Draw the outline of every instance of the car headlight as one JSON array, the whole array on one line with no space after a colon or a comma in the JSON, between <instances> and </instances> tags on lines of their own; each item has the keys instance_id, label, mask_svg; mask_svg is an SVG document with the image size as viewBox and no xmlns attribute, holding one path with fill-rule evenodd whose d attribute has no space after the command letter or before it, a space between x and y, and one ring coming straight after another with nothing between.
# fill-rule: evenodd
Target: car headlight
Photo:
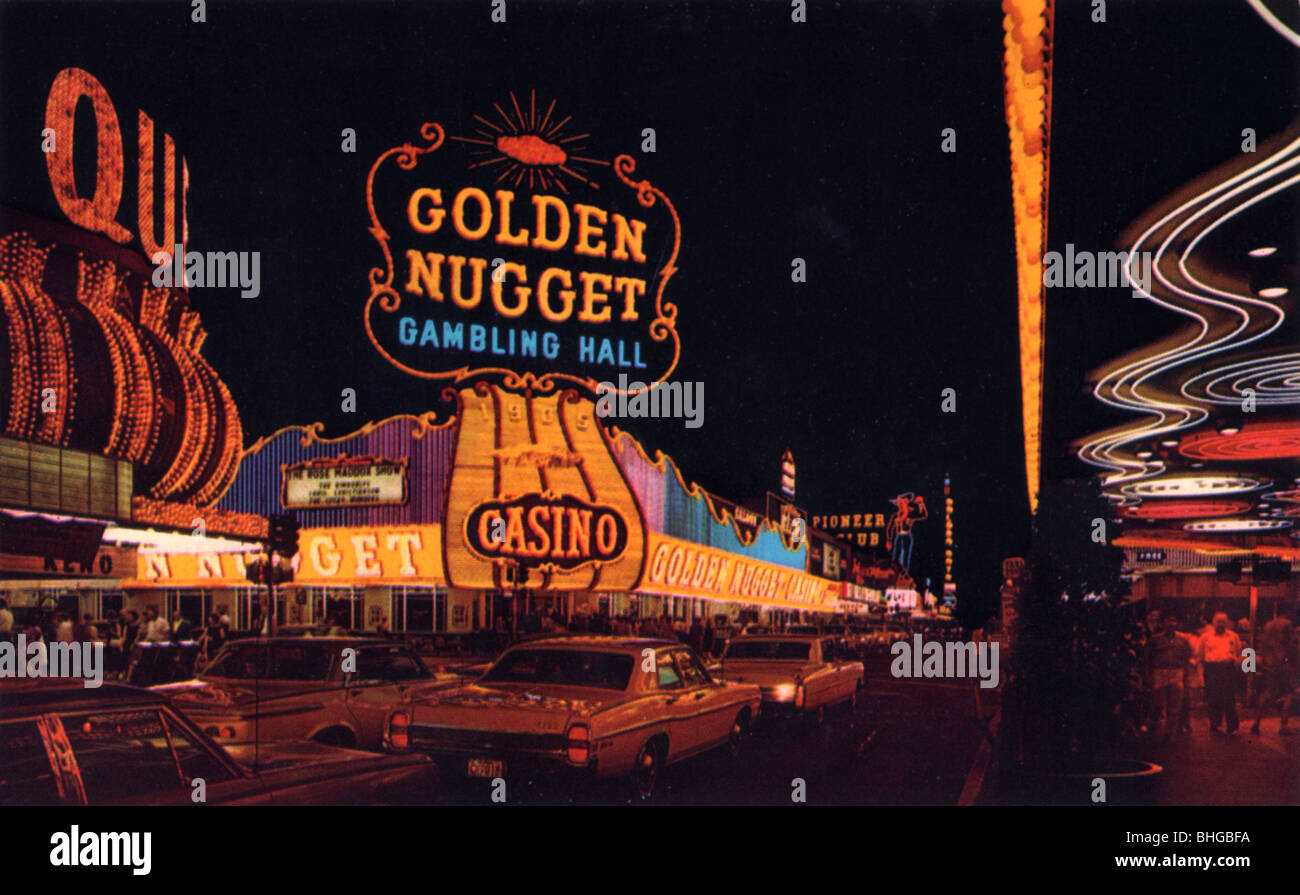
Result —
<instances>
[{"instance_id":1,"label":"car headlight","mask_svg":"<svg viewBox=\"0 0 1300 895\"><path fill-rule=\"evenodd\" d=\"M773 695L776 700L781 701L787 701L792 699L795 694L795 685L791 684L782 684L773 688Z\"/></svg>"}]
</instances>

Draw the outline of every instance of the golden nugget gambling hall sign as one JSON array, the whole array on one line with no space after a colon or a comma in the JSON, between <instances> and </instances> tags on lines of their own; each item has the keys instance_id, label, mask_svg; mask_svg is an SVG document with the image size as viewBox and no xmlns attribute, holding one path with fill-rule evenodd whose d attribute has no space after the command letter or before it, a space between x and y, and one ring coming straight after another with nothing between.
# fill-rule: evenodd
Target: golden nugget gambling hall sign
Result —
<instances>
[{"instance_id":1,"label":"golden nugget gambling hall sign","mask_svg":"<svg viewBox=\"0 0 1300 895\"><path fill-rule=\"evenodd\" d=\"M664 288L675 270L680 242L680 226L672 202L647 180L633 180L636 163L630 155L601 158L555 102L539 102L534 91L522 103L515 95L464 122L463 133L447 136L441 124L428 121L421 130L423 145L408 143L386 150L373 164L366 184L371 230L383 253L385 266L372 268L364 324L372 344L390 363L413 376L459 380L486 373L506 374L506 385L552 386L556 377L592 387L620 371L639 373L635 378L651 384L666 379L676 365L680 350L675 305L664 301Z\"/></svg>"}]
</instances>

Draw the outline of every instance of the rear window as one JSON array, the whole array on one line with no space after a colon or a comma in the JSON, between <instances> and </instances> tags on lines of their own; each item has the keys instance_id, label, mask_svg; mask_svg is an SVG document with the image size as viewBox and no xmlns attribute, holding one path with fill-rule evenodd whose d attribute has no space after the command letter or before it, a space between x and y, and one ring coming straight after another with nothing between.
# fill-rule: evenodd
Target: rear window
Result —
<instances>
[{"instance_id":1,"label":"rear window","mask_svg":"<svg viewBox=\"0 0 1300 895\"><path fill-rule=\"evenodd\" d=\"M328 678L333 656L340 648L329 646L323 648L306 645L288 644L229 644L208 667L203 676L240 679L264 678L295 681L322 681Z\"/></svg>"},{"instance_id":2,"label":"rear window","mask_svg":"<svg viewBox=\"0 0 1300 895\"><path fill-rule=\"evenodd\" d=\"M810 657L811 644L803 641L773 640L739 640L730 642L723 659L793 661L806 660Z\"/></svg>"},{"instance_id":3,"label":"rear window","mask_svg":"<svg viewBox=\"0 0 1300 895\"><path fill-rule=\"evenodd\" d=\"M87 799L92 804L135 797L142 798L163 791L180 791L186 786L157 710L141 711L63 715L62 721L79 768Z\"/></svg>"},{"instance_id":4,"label":"rear window","mask_svg":"<svg viewBox=\"0 0 1300 895\"><path fill-rule=\"evenodd\" d=\"M58 788L40 730L35 720L0 724L0 806L57 804L59 800Z\"/></svg>"},{"instance_id":5,"label":"rear window","mask_svg":"<svg viewBox=\"0 0 1300 895\"><path fill-rule=\"evenodd\" d=\"M429 673L417 659L401 646L360 647L357 652L357 664L354 679L360 681L398 682L428 677Z\"/></svg>"},{"instance_id":6,"label":"rear window","mask_svg":"<svg viewBox=\"0 0 1300 895\"><path fill-rule=\"evenodd\" d=\"M516 649L506 652L481 680L482 683L511 683L550 684L589 687L625 691L633 670L633 657L626 654L576 650L536 649Z\"/></svg>"}]
</instances>

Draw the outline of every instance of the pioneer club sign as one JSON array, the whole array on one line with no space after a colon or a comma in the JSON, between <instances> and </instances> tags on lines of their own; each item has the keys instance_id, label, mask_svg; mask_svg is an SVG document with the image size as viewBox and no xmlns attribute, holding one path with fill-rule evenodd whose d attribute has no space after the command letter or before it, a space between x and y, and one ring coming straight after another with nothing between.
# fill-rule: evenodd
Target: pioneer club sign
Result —
<instances>
[{"instance_id":1,"label":"pioneer club sign","mask_svg":"<svg viewBox=\"0 0 1300 895\"><path fill-rule=\"evenodd\" d=\"M506 383L548 386L558 377L593 387L623 370L646 384L666 379L676 365L680 349L674 305L665 301L664 288L674 272L681 237L675 209L665 195L647 181L634 179L636 161L630 156L605 157L553 102L539 102L535 93L492 104L451 133L433 121L422 126L421 141L387 149L373 164L366 184L371 230L383 254L384 266L372 268L364 323L372 344L389 362L415 377L460 379L487 373L506 374Z\"/></svg>"}]
</instances>

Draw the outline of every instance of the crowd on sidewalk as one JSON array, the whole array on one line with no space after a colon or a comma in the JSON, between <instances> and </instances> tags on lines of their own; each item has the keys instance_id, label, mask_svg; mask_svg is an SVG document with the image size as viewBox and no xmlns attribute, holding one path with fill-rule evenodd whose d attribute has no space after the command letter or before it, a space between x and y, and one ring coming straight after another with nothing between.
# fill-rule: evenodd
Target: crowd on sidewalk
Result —
<instances>
[{"instance_id":1,"label":"crowd on sidewalk","mask_svg":"<svg viewBox=\"0 0 1300 895\"><path fill-rule=\"evenodd\" d=\"M1261 626L1254 640L1253 655L1248 650L1251 640L1250 619L1243 618L1234 627L1225 612L1215 613L1208 621L1202 616L1180 616L1154 609L1147 613L1141 637L1147 712L1146 732L1161 742L1169 742L1176 734L1190 731L1193 711L1205 710L1211 732L1233 734L1239 729L1238 700L1246 707L1254 700L1253 734L1259 734L1263 717L1272 705L1280 703L1279 732L1290 735L1295 729L1288 726L1297 683L1300 653L1293 616L1294 602L1279 603L1275 617Z\"/></svg>"},{"instance_id":2,"label":"crowd on sidewalk","mask_svg":"<svg viewBox=\"0 0 1300 895\"><path fill-rule=\"evenodd\" d=\"M27 643L102 643L105 649L106 665L109 671L126 671L133 648L139 643L166 644L198 643L200 661L213 657L230 635L230 618L213 612L203 627L197 628L177 610L173 612L170 620L153 607L146 608L143 617L135 610L109 611L104 619L96 621L89 613L78 620L71 613L59 611L46 615L39 624L16 626L6 600L0 597L0 638L11 639L18 634L23 634Z\"/></svg>"}]
</instances>

